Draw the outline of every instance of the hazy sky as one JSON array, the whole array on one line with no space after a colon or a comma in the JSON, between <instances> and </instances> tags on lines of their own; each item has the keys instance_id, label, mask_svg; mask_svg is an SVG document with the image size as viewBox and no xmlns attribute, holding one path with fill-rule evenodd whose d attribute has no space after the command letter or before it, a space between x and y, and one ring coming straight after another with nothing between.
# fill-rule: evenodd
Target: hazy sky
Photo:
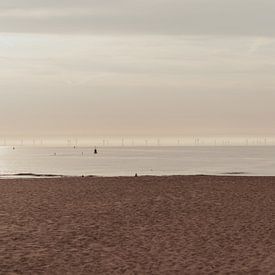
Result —
<instances>
[{"instance_id":1,"label":"hazy sky","mask_svg":"<svg viewBox=\"0 0 275 275\"><path fill-rule=\"evenodd\" d=\"M0 1L0 135L45 135L49 134L70 135L266 135L275 134L274 120L275 116L275 0L89 0L40 0L10 0Z\"/></svg>"}]
</instances>

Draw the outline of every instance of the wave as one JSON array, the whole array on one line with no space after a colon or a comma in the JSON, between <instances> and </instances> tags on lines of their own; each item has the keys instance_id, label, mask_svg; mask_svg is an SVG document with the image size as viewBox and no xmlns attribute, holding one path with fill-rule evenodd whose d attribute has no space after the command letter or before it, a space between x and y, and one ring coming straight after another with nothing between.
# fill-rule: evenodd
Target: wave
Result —
<instances>
[{"instance_id":1,"label":"wave","mask_svg":"<svg viewBox=\"0 0 275 275\"><path fill-rule=\"evenodd\" d=\"M45 178L60 177L65 177L65 175L51 174L45 174L29 173L16 173L12 174L0 174L0 177L6 177L4 178L9 177L9 178L16 177L29 177L34 178L38 177L43 178L41 177Z\"/></svg>"},{"instance_id":2,"label":"wave","mask_svg":"<svg viewBox=\"0 0 275 275\"><path fill-rule=\"evenodd\" d=\"M223 175L245 175L249 173L244 172L227 172L225 173L220 173Z\"/></svg>"}]
</instances>

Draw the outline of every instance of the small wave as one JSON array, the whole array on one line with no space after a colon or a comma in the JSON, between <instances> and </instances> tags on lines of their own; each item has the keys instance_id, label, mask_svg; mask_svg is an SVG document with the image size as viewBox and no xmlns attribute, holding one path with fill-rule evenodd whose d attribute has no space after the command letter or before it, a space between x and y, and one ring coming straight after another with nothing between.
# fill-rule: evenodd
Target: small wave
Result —
<instances>
[{"instance_id":1,"label":"small wave","mask_svg":"<svg viewBox=\"0 0 275 275\"><path fill-rule=\"evenodd\" d=\"M0 177L9 178L19 177L34 178L38 177L43 178L61 177L64 177L64 175L50 174L44 174L28 173L17 173L13 174L0 174Z\"/></svg>"},{"instance_id":2,"label":"small wave","mask_svg":"<svg viewBox=\"0 0 275 275\"><path fill-rule=\"evenodd\" d=\"M227 172L225 173L220 173L223 175L245 175L249 173L244 172Z\"/></svg>"}]
</instances>

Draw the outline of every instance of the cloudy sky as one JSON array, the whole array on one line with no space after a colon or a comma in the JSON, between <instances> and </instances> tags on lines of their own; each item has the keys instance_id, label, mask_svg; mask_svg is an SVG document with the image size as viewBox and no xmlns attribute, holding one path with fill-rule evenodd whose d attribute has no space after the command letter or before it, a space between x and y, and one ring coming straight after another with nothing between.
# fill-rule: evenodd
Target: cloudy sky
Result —
<instances>
[{"instance_id":1,"label":"cloudy sky","mask_svg":"<svg viewBox=\"0 0 275 275\"><path fill-rule=\"evenodd\" d=\"M150 135L154 136L171 135L275 135L274 119L275 115L275 0L94 0L40 0L10 0L0 1L0 135L109 135Z\"/></svg>"}]
</instances>

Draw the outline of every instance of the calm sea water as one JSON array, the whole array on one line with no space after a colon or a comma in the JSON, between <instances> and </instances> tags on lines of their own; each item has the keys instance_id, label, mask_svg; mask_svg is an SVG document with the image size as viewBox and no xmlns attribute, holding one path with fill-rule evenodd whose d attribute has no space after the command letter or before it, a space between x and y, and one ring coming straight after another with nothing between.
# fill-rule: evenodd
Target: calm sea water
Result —
<instances>
[{"instance_id":1,"label":"calm sea water","mask_svg":"<svg viewBox=\"0 0 275 275\"><path fill-rule=\"evenodd\" d=\"M0 147L0 177L8 177L23 173L44 174L50 174L74 176L87 175L110 176L123 176L128 175L133 176L136 172L140 175L176 175L209 174L215 175L226 174L234 174L275 176L275 147L271 146L247 147L229 147L111 147L98 148L98 155L93 155L93 148L72 148L60 147L56 148L38 147L16 147L13 151L13 147Z\"/></svg>"}]
</instances>

